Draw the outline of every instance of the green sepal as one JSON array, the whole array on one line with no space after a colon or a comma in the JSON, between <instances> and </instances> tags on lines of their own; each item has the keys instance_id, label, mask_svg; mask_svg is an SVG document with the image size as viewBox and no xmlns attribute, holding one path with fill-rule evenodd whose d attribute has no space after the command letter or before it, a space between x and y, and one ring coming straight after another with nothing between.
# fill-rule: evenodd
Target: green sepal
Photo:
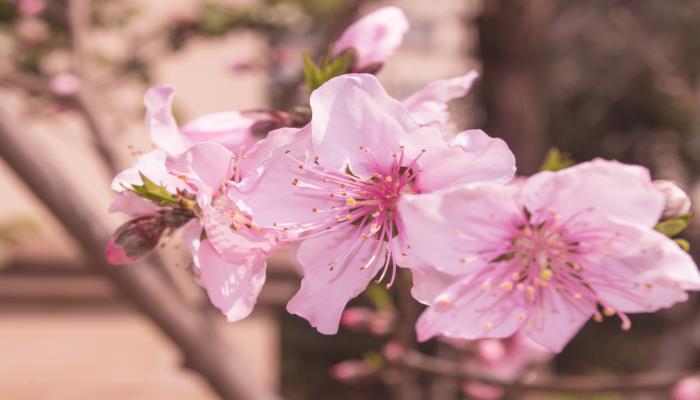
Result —
<instances>
[{"instance_id":1,"label":"green sepal","mask_svg":"<svg viewBox=\"0 0 700 400\"><path fill-rule=\"evenodd\" d=\"M669 237L672 237L677 235L687 228L688 225L693 216L693 213L689 213L684 215L679 216L660 222L654 227L655 230Z\"/></svg>"},{"instance_id":2,"label":"green sepal","mask_svg":"<svg viewBox=\"0 0 700 400\"><path fill-rule=\"evenodd\" d=\"M131 185L131 188L126 188L139 196L152 201L160 205L178 206L180 204L175 196L171 193L162 185L157 184L153 181L146 177L143 173L139 172L139 175L143 183L142 185Z\"/></svg>"},{"instance_id":3,"label":"green sepal","mask_svg":"<svg viewBox=\"0 0 700 400\"><path fill-rule=\"evenodd\" d=\"M557 147L553 147L549 149L549 150L544 160L539 169L541 171L558 171L569 167L575 164L575 162L568 153L560 151Z\"/></svg>"},{"instance_id":4,"label":"green sepal","mask_svg":"<svg viewBox=\"0 0 700 400\"><path fill-rule=\"evenodd\" d=\"M674 240L684 251L689 252L690 250L690 244L686 239L678 238L674 239Z\"/></svg>"},{"instance_id":5,"label":"green sepal","mask_svg":"<svg viewBox=\"0 0 700 400\"><path fill-rule=\"evenodd\" d=\"M303 56L304 72L304 78L306 83L307 89L310 93L332 78L346 73L353 58L352 52L344 52L335 57L331 56L331 50L330 48L324 56L319 66L312 60L308 53L304 52Z\"/></svg>"}]
</instances>

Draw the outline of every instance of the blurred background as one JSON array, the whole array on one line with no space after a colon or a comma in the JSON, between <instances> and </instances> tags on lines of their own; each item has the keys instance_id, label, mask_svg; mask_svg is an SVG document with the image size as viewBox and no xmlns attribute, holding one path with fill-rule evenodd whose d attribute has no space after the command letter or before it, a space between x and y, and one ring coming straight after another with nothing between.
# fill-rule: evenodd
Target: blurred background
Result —
<instances>
[{"instance_id":1,"label":"blurred background","mask_svg":"<svg viewBox=\"0 0 700 400\"><path fill-rule=\"evenodd\" d=\"M391 326L398 294L372 288L352 305L373 310L374 328L342 328L338 336L320 336L305 321L287 314L283 306L299 285L291 248L272 259L267 282L253 316L235 324L226 324L191 278L189 257L176 235L146 264L108 270L97 259L109 232L126 219L106 213L112 194L108 186L112 176L151 148L144 122L143 94L150 85L164 82L176 88L175 113L180 123L209 112L250 109L290 109L303 98L301 50L320 55L351 21L382 5L397 5L405 11L412 26L397 54L388 60L378 76L390 93L400 99L432 81L479 70L482 76L468 96L451 104L453 120L459 128L480 128L507 141L516 155L522 176L536 172L550 147L557 147L579 162L599 156L648 166L657 179L673 179L700 202L700 1L472 0L216 0L0 0L0 135L11 131L27 144L31 161L7 150L0 170L0 399L211 399L225 396L200 365L219 365L190 354L235 361L255 384L289 399L443 399L470 398L458 380L415 375L383 366L382 356L393 339ZM655 315L633 316L633 331L622 333L617 322L589 323L557 358L537 367L537 373L605 377L642 372L690 370L700 367L700 318L697 295L691 301ZM652 393L591 395L539 394L527 398L668 398L668 388ZM460 361L460 350L441 343L427 343L421 351ZM684 234L696 259L700 245L700 221L696 220ZM189 340L193 335L210 348L205 353ZM178 323L155 316L165 307ZM130 293L138 282L151 297ZM167 289L170 297L159 303L158 294Z\"/></svg>"}]
</instances>

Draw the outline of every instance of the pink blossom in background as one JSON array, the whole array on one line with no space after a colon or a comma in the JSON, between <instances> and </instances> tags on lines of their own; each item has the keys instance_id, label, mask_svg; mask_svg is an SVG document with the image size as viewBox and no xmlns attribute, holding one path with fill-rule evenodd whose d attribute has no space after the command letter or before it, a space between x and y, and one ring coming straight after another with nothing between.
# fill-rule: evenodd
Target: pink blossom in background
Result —
<instances>
[{"instance_id":1,"label":"pink blossom in background","mask_svg":"<svg viewBox=\"0 0 700 400\"><path fill-rule=\"evenodd\" d=\"M62 96L71 96L77 93L80 89L81 82L79 78L73 74L67 73L63 73L55 75L51 78L50 83L50 87L52 92L57 95Z\"/></svg>"},{"instance_id":2,"label":"pink blossom in background","mask_svg":"<svg viewBox=\"0 0 700 400\"><path fill-rule=\"evenodd\" d=\"M685 192L673 182L668 180L655 180L653 183L657 190L664 196L665 202L665 206L661 218L662 220L684 215L689 213L691 209L691 200Z\"/></svg>"},{"instance_id":3,"label":"pink blossom in background","mask_svg":"<svg viewBox=\"0 0 700 400\"><path fill-rule=\"evenodd\" d=\"M336 334L343 309L348 301L362 292L376 275L390 286L394 280L399 254L407 250L406 246L424 235L411 236L404 230L402 214L396 209L397 200L406 196L416 196L461 184L488 181L506 183L515 171L513 155L502 140L490 138L481 131L462 132L453 142L445 142L440 131L431 127L419 127L403 104L388 96L375 77L368 74L348 74L330 80L311 94L312 122L298 131L294 142L275 151L259 178L238 187L231 195L248 207L256 225L298 232L303 241L296 255L305 275L300 289L287 305L288 311L305 318L323 334Z\"/></svg>"},{"instance_id":4,"label":"pink blossom in background","mask_svg":"<svg viewBox=\"0 0 700 400\"><path fill-rule=\"evenodd\" d=\"M695 376L689 377L682 380L674 387L672 393L674 400L700 400L700 377Z\"/></svg>"},{"instance_id":5,"label":"pink blossom in background","mask_svg":"<svg viewBox=\"0 0 700 400\"><path fill-rule=\"evenodd\" d=\"M475 357L471 357L464 362L470 369L506 381L511 381L520 377L531 364L547 361L553 357L553 352L533 341L521 333L517 333L510 337L503 339L482 339L475 343L477 351Z\"/></svg>"},{"instance_id":6,"label":"pink blossom in background","mask_svg":"<svg viewBox=\"0 0 700 400\"><path fill-rule=\"evenodd\" d=\"M409 24L402 10L396 7L391 6L380 8L358 20L346 29L334 46L333 54L337 55L347 50L355 52L356 61L352 68L356 71L363 71L367 69L374 69L383 64L385 60L393 54L403 41L403 37L408 30Z\"/></svg>"},{"instance_id":7,"label":"pink blossom in background","mask_svg":"<svg viewBox=\"0 0 700 400\"><path fill-rule=\"evenodd\" d=\"M17 6L19 13L23 16L28 17L35 16L41 13L46 7L46 0L17 0Z\"/></svg>"},{"instance_id":8,"label":"pink blossom in background","mask_svg":"<svg viewBox=\"0 0 700 400\"><path fill-rule=\"evenodd\" d=\"M465 96L471 88L478 75L477 71L471 71L465 75L449 79L434 81L422 89L403 100L403 103L407 108L415 120L421 125L428 125L440 127L447 126L449 122L448 103L452 100Z\"/></svg>"},{"instance_id":9,"label":"pink blossom in background","mask_svg":"<svg viewBox=\"0 0 700 400\"><path fill-rule=\"evenodd\" d=\"M530 338L554 351L560 351L591 316L596 320L617 315L624 330L631 328L626 313L652 312L688 299L686 290L700 290L700 275L694 262L674 241L653 230L664 207L664 198L654 187L645 168L601 160L595 160L556 172L541 172L531 177L520 187L487 184L460 188L430 195L405 197L399 201L398 211L404 216L404 228L408 236L420 234L420 240L411 241L413 257L431 265L434 270L454 276L456 280L433 299L432 304L419 318L417 331L420 341L437 335L466 339L503 338L520 331Z\"/></svg>"}]
</instances>

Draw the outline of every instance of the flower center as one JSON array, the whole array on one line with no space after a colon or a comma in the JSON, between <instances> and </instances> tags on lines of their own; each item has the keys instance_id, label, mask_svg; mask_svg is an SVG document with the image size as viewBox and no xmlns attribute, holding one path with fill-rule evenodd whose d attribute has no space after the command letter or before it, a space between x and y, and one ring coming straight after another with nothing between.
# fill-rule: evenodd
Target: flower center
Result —
<instances>
[{"instance_id":1,"label":"flower center","mask_svg":"<svg viewBox=\"0 0 700 400\"><path fill-rule=\"evenodd\" d=\"M396 203L402 194L414 192L413 185L419 172L416 163L423 152L411 160L406 160L403 146L398 154L391 154L391 161L388 166L378 163L368 148L360 147L373 173L369 178L361 178L348 169L340 171L323 167L318 158L305 162L295 158L287 151L287 155L298 164L298 174L290 183L309 198L310 206L317 200L323 200L320 207L310 207L310 211L316 218L309 223L290 225L279 224L282 229L300 229L304 231L304 239L347 228L348 235L354 235L354 242L339 256L329 261L328 266L332 270L340 266L344 267L346 261L367 239L376 238L371 256L359 268L365 270L380 259L381 250L386 250L384 261L384 270L379 280L383 279L391 263L392 277L388 285L392 285L397 267L391 257L392 247L388 244L396 238L404 245L405 240L399 219L395 217Z\"/></svg>"}]
</instances>

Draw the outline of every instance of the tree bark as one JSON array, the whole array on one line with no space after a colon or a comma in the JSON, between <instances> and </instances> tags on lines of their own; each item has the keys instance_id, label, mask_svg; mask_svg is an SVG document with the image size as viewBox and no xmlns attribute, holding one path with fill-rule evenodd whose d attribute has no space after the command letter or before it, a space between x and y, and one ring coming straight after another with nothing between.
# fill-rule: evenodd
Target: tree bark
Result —
<instances>
[{"instance_id":1,"label":"tree bark","mask_svg":"<svg viewBox=\"0 0 700 400\"><path fill-rule=\"evenodd\" d=\"M542 161L546 151L547 112L546 107L546 48L548 29L552 16L554 0L489 0L484 2L484 9L478 21L479 35L479 49L483 65L482 88L483 102L487 116L486 131L490 134L505 139L516 156L519 174L530 174L536 171Z\"/></svg>"}]
</instances>

